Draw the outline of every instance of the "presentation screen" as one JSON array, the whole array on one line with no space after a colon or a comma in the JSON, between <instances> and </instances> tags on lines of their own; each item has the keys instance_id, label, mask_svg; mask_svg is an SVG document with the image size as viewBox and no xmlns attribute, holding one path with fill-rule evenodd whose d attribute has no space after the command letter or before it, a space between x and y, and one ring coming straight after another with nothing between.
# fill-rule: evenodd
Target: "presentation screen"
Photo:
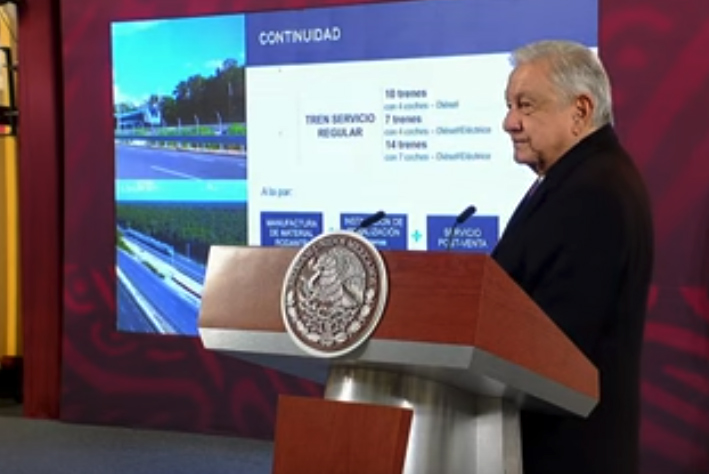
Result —
<instances>
[{"instance_id":1,"label":"presentation screen","mask_svg":"<svg viewBox=\"0 0 709 474\"><path fill-rule=\"evenodd\" d=\"M506 110L504 95L512 50L535 40L561 38L597 47L597 0L430 0L303 10L120 22L111 24L115 139L118 327L122 331L196 335L200 298L210 244L300 247L323 232L356 229L363 219L381 210L387 216L361 232L380 250L491 252L511 215L534 178L530 170L513 162L511 142L501 127ZM450 232L457 216L472 205L477 212Z\"/></svg>"}]
</instances>

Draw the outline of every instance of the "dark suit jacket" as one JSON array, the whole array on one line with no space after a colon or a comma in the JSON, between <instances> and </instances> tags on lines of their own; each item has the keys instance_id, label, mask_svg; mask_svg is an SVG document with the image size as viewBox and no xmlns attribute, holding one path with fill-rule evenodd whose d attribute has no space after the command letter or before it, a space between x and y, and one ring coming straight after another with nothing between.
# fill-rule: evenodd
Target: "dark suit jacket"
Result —
<instances>
[{"instance_id":1,"label":"dark suit jacket","mask_svg":"<svg viewBox=\"0 0 709 474\"><path fill-rule=\"evenodd\" d=\"M631 159L621 146L611 126L607 125L584 139L551 167L541 184L527 201L519 204L492 256L597 367L600 377L600 403L587 419L523 412L521 418L524 474L638 474L639 405L639 374L642 337L653 255L653 233L650 204L641 178Z\"/></svg>"}]
</instances>

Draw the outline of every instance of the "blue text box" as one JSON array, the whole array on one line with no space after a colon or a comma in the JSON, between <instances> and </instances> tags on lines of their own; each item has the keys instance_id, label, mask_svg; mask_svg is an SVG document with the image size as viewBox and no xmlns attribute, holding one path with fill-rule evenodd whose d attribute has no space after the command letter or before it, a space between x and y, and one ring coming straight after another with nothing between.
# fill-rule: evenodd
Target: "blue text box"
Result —
<instances>
[{"instance_id":1,"label":"blue text box","mask_svg":"<svg viewBox=\"0 0 709 474\"><path fill-rule=\"evenodd\" d=\"M246 15L247 66L254 66L316 63L498 53L508 52L527 43L550 38L562 38L579 42L591 47L597 46L598 28L598 0L542 0L530 1L508 0L429 0L287 11L252 13Z\"/></svg>"},{"instance_id":2,"label":"blue text box","mask_svg":"<svg viewBox=\"0 0 709 474\"><path fill-rule=\"evenodd\" d=\"M406 250L408 241L407 236L408 223L406 214L387 214L384 218L369 228L358 231L378 248L384 250ZM342 214L340 218L340 225L343 230L353 230L366 218L371 214L354 214Z\"/></svg>"},{"instance_id":3,"label":"blue text box","mask_svg":"<svg viewBox=\"0 0 709 474\"><path fill-rule=\"evenodd\" d=\"M289 247L299 247L303 246L322 233L322 213L271 212L263 212L261 215L261 245L266 246Z\"/></svg>"},{"instance_id":4,"label":"blue text box","mask_svg":"<svg viewBox=\"0 0 709 474\"><path fill-rule=\"evenodd\" d=\"M450 245L450 251L481 253L490 253L496 245L499 238L499 216L474 216L455 228ZM456 216L427 216L427 250L447 250L449 245L449 239Z\"/></svg>"}]
</instances>

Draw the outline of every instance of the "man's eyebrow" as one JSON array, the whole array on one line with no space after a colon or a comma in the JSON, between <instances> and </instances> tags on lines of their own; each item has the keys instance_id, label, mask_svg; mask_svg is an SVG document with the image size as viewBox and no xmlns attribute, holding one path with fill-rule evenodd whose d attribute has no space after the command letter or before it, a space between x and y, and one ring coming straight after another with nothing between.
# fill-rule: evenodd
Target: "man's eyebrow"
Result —
<instances>
[{"instance_id":1,"label":"man's eyebrow","mask_svg":"<svg viewBox=\"0 0 709 474\"><path fill-rule=\"evenodd\" d=\"M527 91L521 91L515 93L511 95L507 93L505 93L505 98L507 101L514 100L518 100L523 98L531 101L535 101L537 100L534 95L530 93Z\"/></svg>"}]
</instances>

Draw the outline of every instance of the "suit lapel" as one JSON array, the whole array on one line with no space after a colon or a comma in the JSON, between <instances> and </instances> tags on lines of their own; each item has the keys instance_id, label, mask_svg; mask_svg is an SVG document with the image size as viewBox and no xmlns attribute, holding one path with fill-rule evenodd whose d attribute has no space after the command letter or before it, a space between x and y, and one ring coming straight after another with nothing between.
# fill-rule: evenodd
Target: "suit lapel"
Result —
<instances>
[{"instance_id":1,"label":"suit lapel","mask_svg":"<svg viewBox=\"0 0 709 474\"><path fill-rule=\"evenodd\" d=\"M599 148L604 149L617 145L617 139L612 126L606 125L587 137L574 147L551 168L537 190L527 199L523 199L514 212L492 254L494 256L498 253L498 249L504 247L503 242L509 240L519 228L543 203L549 194L564 183L569 175L582 164L585 159Z\"/></svg>"},{"instance_id":2,"label":"suit lapel","mask_svg":"<svg viewBox=\"0 0 709 474\"><path fill-rule=\"evenodd\" d=\"M503 236L510 233L518 226L526 220L538 207L543 201L545 196L548 191L548 187L545 178L538 186L531 195L525 196L514 211L504 231Z\"/></svg>"}]
</instances>

